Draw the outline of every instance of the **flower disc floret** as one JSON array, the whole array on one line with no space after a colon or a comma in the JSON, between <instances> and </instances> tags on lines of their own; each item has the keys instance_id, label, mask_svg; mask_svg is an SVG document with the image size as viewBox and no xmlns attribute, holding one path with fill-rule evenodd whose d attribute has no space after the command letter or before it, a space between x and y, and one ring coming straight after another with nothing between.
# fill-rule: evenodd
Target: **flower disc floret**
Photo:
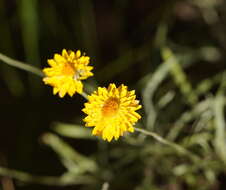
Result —
<instances>
[{"instance_id":1,"label":"flower disc floret","mask_svg":"<svg viewBox=\"0 0 226 190\"><path fill-rule=\"evenodd\" d=\"M43 79L44 83L53 87L53 94L57 94L58 93L61 98L65 96L67 93L71 96L73 96L76 92L81 93L83 92L83 85L81 81L88 78L94 74L90 71L94 68L92 66L88 66L90 58L88 56L82 55L81 54L80 50L79 50L75 52L70 50L68 51L64 49L63 48L61 56L60 54L55 54L53 59L49 59L48 61L49 67L43 69L45 76Z\"/></svg>"},{"instance_id":2,"label":"flower disc floret","mask_svg":"<svg viewBox=\"0 0 226 190\"><path fill-rule=\"evenodd\" d=\"M141 106L136 98L135 91L128 91L127 86L123 85L123 84L117 88L115 84L110 84L107 88L103 87L99 87L95 92L88 97L88 101L85 105L85 107L82 111L88 115L84 118L85 126L88 127L94 127L92 133L94 135L101 136L105 140L110 142L113 138L116 140L126 132L134 132L134 124L142 117L135 111L141 108Z\"/></svg>"}]
</instances>

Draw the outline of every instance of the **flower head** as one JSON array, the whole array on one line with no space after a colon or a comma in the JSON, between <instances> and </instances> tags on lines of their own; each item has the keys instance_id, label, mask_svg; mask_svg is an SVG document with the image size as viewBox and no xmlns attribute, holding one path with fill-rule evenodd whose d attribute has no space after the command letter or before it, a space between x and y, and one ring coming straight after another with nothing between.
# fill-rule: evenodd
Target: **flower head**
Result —
<instances>
[{"instance_id":1,"label":"flower head","mask_svg":"<svg viewBox=\"0 0 226 190\"><path fill-rule=\"evenodd\" d=\"M101 136L104 140L108 140L110 142L114 137L116 141L120 136L122 136L126 131L130 132L134 132L134 128L133 125L142 117L135 111L141 108L141 106L136 98L135 92L134 90L130 91L127 90L127 86L122 85L117 88L114 84L109 84L108 88L100 87L92 94L88 97L88 101L85 105L85 107L82 111L88 115L84 120L87 127L94 127L92 134L95 135Z\"/></svg>"},{"instance_id":2,"label":"flower head","mask_svg":"<svg viewBox=\"0 0 226 190\"><path fill-rule=\"evenodd\" d=\"M53 87L53 93L55 94L59 93L59 95L61 98L65 96L66 92L67 93L71 96L73 96L76 92L81 93L83 92L83 85L81 81L93 75L94 74L90 71L94 68L92 66L88 66L90 57L81 54L79 50L75 52L68 50L70 51L68 51L64 49L62 51L62 55L58 54L55 54L53 59L48 59L48 63L50 67L42 69L45 75L43 79L44 83L49 85Z\"/></svg>"}]
</instances>

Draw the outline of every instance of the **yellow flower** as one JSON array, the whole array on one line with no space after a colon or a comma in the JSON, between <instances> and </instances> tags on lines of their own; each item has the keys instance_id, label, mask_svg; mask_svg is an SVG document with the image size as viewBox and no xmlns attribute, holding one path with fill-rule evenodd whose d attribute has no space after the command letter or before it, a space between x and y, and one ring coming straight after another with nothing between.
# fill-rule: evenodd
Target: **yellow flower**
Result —
<instances>
[{"instance_id":1,"label":"yellow flower","mask_svg":"<svg viewBox=\"0 0 226 190\"><path fill-rule=\"evenodd\" d=\"M92 66L88 66L90 57L83 55L81 57L81 53L79 50L75 52L68 50L70 51L68 51L64 49L62 51L62 55L58 54L55 54L53 59L48 59L48 63L50 67L42 69L45 75L43 79L44 83L49 85L53 87L53 94L57 94L58 93L61 98L65 96L66 92L67 93L71 96L73 96L76 92L81 93L83 92L83 85L81 81L82 80L86 79L94 74L90 71L94 68Z\"/></svg>"},{"instance_id":2,"label":"yellow flower","mask_svg":"<svg viewBox=\"0 0 226 190\"><path fill-rule=\"evenodd\" d=\"M99 87L97 91L96 91L88 97L88 101L85 105L85 107L82 111L88 115L84 120L87 124L84 126L90 127L94 127L92 134L95 135L101 136L104 140L108 140L110 142L115 137L115 141L127 131L130 132L134 132L134 128L133 125L142 117L135 111L141 108L138 100L136 100L135 90L129 91L127 90L127 86L122 85L117 88L114 84L110 84L107 88L103 87Z\"/></svg>"}]
</instances>

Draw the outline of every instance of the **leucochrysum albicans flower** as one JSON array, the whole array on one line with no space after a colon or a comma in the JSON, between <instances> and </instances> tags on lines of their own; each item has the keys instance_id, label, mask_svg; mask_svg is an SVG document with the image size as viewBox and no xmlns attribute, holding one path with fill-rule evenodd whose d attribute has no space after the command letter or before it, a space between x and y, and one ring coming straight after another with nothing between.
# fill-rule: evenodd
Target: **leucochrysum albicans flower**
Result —
<instances>
[{"instance_id":1,"label":"leucochrysum albicans flower","mask_svg":"<svg viewBox=\"0 0 226 190\"><path fill-rule=\"evenodd\" d=\"M87 114L84 120L86 122L85 126L90 127L94 127L92 133L94 135L101 136L105 140L110 141L114 138L116 140L126 132L134 132L134 124L142 117L135 111L141 108L138 100L136 100L135 90L128 91L127 86L123 85L123 84L117 88L114 84L109 84L108 88L100 87L89 96L88 97L88 101L85 105L85 107L82 111Z\"/></svg>"},{"instance_id":2,"label":"leucochrysum albicans flower","mask_svg":"<svg viewBox=\"0 0 226 190\"><path fill-rule=\"evenodd\" d=\"M61 98L65 96L67 93L71 96L73 96L76 92L81 93L83 92L83 85L81 81L88 78L94 74L90 71L94 68L92 66L88 66L90 58L87 56L83 55L82 56L80 51L79 50L75 52L70 50L68 51L64 49L62 51L62 55L58 54L55 54L53 59L48 59L48 63L50 67L42 69L45 75L43 79L44 83L53 87L53 94L57 94L58 93Z\"/></svg>"}]
</instances>

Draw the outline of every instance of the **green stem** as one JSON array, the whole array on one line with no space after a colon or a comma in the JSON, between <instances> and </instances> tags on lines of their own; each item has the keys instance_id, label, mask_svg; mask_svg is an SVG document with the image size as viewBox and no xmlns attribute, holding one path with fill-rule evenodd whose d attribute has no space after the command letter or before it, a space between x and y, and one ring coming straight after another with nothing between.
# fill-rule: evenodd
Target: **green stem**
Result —
<instances>
[{"instance_id":1,"label":"green stem","mask_svg":"<svg viewBox=\"0 0 226 190\"><path fill-rule=\"evenodd\" d=\"M180 153L188 156L194 161L198 161L200 160L199 157L198 157L189 151L187 150L183 147L173 142L167 140L157 134L153 132L138 128L135 127L135 131L141 132L142 134L147 135L152 137L159 142L163 144L168 145L175 149Z\"/></svg>"},{"instance_id":2,"label":"green stem","mask_svg":"<svg viewBox=\"0 0 226 190\"><path fill-rule=\"evenodd\" d=\"M224 93L226 88L226 84L225 82L226 76L223 76L222 79L221 83L216 96L215 99L213 106L213 110L215 115L215 119L214 120L216 128L215 135L215 148L218 155L222 160L225 164L226 162L226 149L225 136L226 126L225 121L224 106L224 97L225 97Z\"/></svg>"},{"instance_id":3,"label":"green stem","mask_svg":"<svg viewBox=\"0 0 226 190\"><path fill-rule=\"evenodd\" d=\"M71 178L67 178L67 176L63 176L65 175L59 177L51 176L38 176L32 175L28 173L20 171L10 169L2 167L0 167L0 175L10 177L18 180L24 182L29 183L33 183L46 185L50 185L57 186L55 185L62 186L69 185L84 184L93 183L93 181L90 177L86 176L78 176Z\"/></svg>"},{"instance_id":4,"label":"green stem","mask_svg":"<svg viewBox=\"0 0 226 190\"><path fill-rule=\"evenodd\" d=\"M88 99L88 94L87 93L83 91L80 95L83 96L87 101Z\"/></svg>"},{"instance_id":5,"label":"green stem","mask_svg":"<svg viewBox=\"0 0 226 190\"><path fill-rule=\"evenodd\" d=\"M105 182L102 186L101 190L108 190L109 188L109 183Z\"/></svg>"},{"instance_id":6,"label":"green stem","mask_svg":"<svg viewBox=\"0 0 226 190\"><path fill-rule=\"evenodd\" d=\"M32 73L40 77L43 77L44 75L41 70L33 66L27 64L23 62L15 60L9 57L5 56L5 55L0 53L0 60L11 66L27 71Z\"/></svg>"}]
</instances>

